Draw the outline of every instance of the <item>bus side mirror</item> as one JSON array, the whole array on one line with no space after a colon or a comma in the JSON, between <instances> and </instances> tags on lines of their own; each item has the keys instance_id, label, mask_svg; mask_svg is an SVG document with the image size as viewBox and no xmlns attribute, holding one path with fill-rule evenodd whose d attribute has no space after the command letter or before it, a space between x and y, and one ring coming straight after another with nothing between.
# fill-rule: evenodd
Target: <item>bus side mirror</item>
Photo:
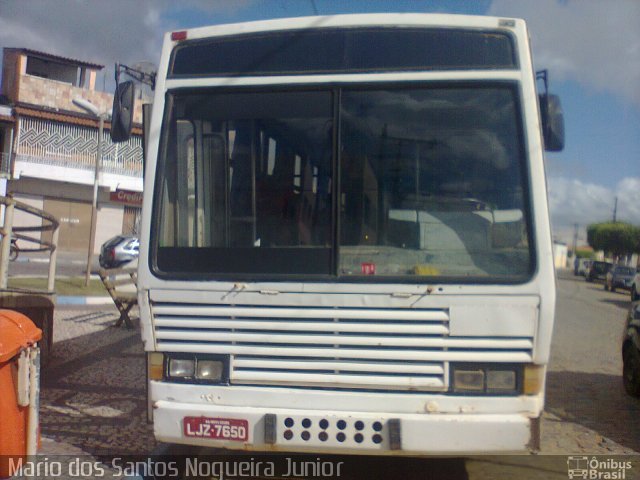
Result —
<instances>
[{"instance_id":1,"label":"bus side mirror","mask_svg":"<svg viewBox=\"0 0 640 480\"><path fill-rule=\"evenodd\" d=\"M563 150L565 141L563 112L558 95L546 94L539 95L539 99L542 125L545 150L550 151L559 151Z\"/></svg>"},{"instance_id":2,"label":"bus side mirror","mask_svg":"<svg viewBox=\"0 0 640 480\"><path fill-rule=\"evenodd\" d=\"M116 143L126 141L130 138L132 128L133 118L135 91L134 81L127 81L117 85L113 101L112 117L110 134L112 141Z\"/></svg>"}]
</instances>

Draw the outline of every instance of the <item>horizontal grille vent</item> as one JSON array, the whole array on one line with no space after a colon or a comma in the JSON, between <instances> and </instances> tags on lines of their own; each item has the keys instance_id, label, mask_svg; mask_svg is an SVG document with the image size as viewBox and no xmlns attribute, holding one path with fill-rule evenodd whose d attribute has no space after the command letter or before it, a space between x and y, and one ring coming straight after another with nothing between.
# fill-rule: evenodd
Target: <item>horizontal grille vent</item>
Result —
<instances>
[{"instance_id":1,"label":"horizontal grille vent","mask_svg":"<svg viewBox=\"0 0 640 480\"><path fill-rule=\"evenodd\" d=\"M230 378L233 384L252 384L384 390L442 391L448 388L448 362L531 362L532 338L478 338L449 336L449 316L447 310L431 309L394 310L359 308L307 308L235 306L154 303L153 308L155 336L159 351L227 354L232 356Z\"/></svg>"}]
</instances>

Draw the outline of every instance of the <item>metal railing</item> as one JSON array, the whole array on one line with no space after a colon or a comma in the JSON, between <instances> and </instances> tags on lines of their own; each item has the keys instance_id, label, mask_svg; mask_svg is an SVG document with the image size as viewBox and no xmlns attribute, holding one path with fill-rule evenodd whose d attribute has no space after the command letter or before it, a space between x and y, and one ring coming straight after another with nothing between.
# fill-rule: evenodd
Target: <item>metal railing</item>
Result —
<instances>
[{"instance_id":1,"label":"metal railing","mask_svg":"<svg viewBox=\"0 0 640 480\"><path fill-rule=\"evenodd\" d=\"M15 162L22 162L90 170L94 169L99 132L94 128L28 117L22 117L19 121L19 129L20 133L15 149ZM127 142L119 143L112 142L107 132L103 132L101 141L102 147L102 171L109 173L141 177L143 168L142 155L142 137L133 135Z\"/></svg>"},{"instance_id":2,"label":"metal railing","mask_svg":"<svg viewBox=\"0 0 640 480\"><path fill-rule=\"evenodd\" d=\"M47 281L47 292L53 292L55 287L55 275L57 255L57 246L59 231L59 222L53 215L24 203L15 200L9 196L0 196L0 205L4 206L4 216L0 232L2 238L0 242L0 289L6 289L8 284L8 268L12 238L38 246L31 248L21 248L20 252L49 252L49 265ZM42 225L26 226L13 226L14 213L15 209L25 212L40 219ZM41 232L52 231L51 242L31 235Z\"/></svg>"},{"instance_id":3,"label":"metal railing","mask_svg":"<svg viewBox=\"0 0 640 480\"><path fill-rule=\"evenodd\" d=\"M0 153L0 178L10 178L11 174L11 159L12 155L8 153Z\"/></svg>"},{"instance_id":4,"label":"metal railing","mask_svg":"<svg viewBox=\"0 0 640 480\"><path fill-rule=\"evenodd\" d=\"M39 156L35 155L16 154L13 159L17 162L23 162L49 166L53 166L91 171L95 168L95 154L92 162L87 161L81 157L75 157L69 156L65 157L58 155ZM105 173L110 173L118 175L123 175L135 177L142 177L142 162L115 160L105 156L102 160L101 171Z\"/></svg>"}]
</instances>

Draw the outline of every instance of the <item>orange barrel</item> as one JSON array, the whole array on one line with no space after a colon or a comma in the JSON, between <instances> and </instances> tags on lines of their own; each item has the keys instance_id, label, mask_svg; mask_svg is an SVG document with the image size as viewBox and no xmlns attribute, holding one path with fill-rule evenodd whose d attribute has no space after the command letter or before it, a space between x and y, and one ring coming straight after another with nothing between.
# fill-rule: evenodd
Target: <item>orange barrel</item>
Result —
<instances>
[{"instance_id":1,"label":"orange barrel","mask_svg":"<svg viewBox=\"0 0 640 480\"><path fill-rule=\"evenodd\" d=\"M10 467L18 464L27 455L27 441L29 416L33 414L33 407L29 408L29 398L34 398L29 393L29 389L40 388L29 383L30 376L28 371L30 363L29 356L24 354L41 339L42 333L29 318L22 314L11 310L0 310L0 466L0 478L12 476L16 472L10 471Z\"/></svg>"}]
</instances>

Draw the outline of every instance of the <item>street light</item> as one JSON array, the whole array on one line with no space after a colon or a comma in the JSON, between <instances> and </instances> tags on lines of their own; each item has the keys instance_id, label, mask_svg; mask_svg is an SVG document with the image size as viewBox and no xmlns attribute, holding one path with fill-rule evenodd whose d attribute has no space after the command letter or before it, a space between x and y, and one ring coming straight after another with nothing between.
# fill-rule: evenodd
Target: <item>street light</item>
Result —
<instances>
[{"instance_id":1,"label":"street light","mask_svg":"<svg viewBox=\"0 0 640 480\"><path fill-rule=\"evenodd\" d=\"M94 245L95 241L97 217L97 201L99 174L101 166L102 156L102 139L104 127L104 120L109 117L107 112L100 112L96 106L87 100L80 98L75 98L71 101L77 106L98 118L99 124L97 146L97 152L95 164L92 204L92 209L90 229L90 235L87 258L87 263L85 279L85 286L89 285Z\"/></svg>"}]
</instances>

